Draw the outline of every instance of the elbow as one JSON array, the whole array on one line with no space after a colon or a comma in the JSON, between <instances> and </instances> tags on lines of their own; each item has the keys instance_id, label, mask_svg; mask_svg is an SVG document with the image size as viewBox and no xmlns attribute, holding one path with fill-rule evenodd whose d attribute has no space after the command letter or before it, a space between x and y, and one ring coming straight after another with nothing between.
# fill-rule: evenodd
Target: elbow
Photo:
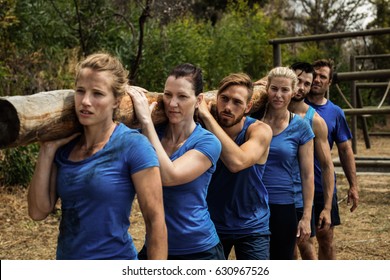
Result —
<instances>
[{"instance_id":1,"label":"elbow","mask_svg":"<svg viewBox=\"0 0 390 280\"><path fill-rule=\"evenodd\" d=\"M221 159L224 164L228 170L232 173L237 173L241 171L246 168L248 163L244 162L240 160L235 160L231 158L224 159L226 158L221 157Z\"/></svg>"},{"instance_id":2,"label":"elbow","mask_svg":"<svg viewBox=\"0 0 390 280\"><path fill-rule=\"evenodd\" d=\"M35 221L41 221L45 219L48 215L49 214L44 214L40 212L36 211L29 210L29 212L28 213L30 218Z\"/></svg>"},{"instance_id":3,"label":"elbow","mask_svg":"<svg viewBox=\"0 0 390 280\"><path fill-rule=\"evenodd\" d=\"M178 184L178 180L175 180L175 178L170 176L161 176L161 177L162 186L166 187L179 185Z\"/></svg>"},{"instance_id":4,"label":"elbow","mask_svg":"<svg viewBox=\"0 0 390 280\"><path fill-rule=\"evenodd\" d=\"M224 162L225 165L228 170L232 173L237 173L242 170L243 170L243 164L236 162Z\"/></svg>"},{"instance_id":5,"label":"elbow","mask_svg":"<svg viewBox=\"0 0 390 280\"><path fill-rule=\"evenodd\" d=\"M230 165L232 166L227 166L228 170L232 173L237 173L241 171L242 170L241 166L235 165Z\"/></svg>"},{"instance_id":6,"label":"elbow","mask_svg":"<svg viewBox=\"0 0 390 280\"><path fill-rule=\"evenodd\" d=\"M162 186L167 187L175 186L178 184L174 182L169 180L162 180Z\"/></svg>"},{"instance_id":7,"label":"elbow","mask_svg":"<svg viewBox=\"0 0 390 280\"><path fill-rule=\"evenodd\" d=\"M52 212L54 208L52 209L41 209L38 207L34 207L30 205L29 204L28 210L28 214L31 219L35 221L40 221L46 219L48 215Z\"/></svg>"}]
</instances>

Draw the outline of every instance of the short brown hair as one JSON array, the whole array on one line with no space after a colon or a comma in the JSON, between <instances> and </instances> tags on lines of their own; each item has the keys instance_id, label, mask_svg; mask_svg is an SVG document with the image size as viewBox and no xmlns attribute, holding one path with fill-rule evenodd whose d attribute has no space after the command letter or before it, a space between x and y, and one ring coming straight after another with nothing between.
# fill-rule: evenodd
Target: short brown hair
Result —
<instances>
[{"instance_id":1,"label":"short brown hair","mask_svg":"<svg viewBox=\"0 0 390 280\"><path fill-rule=\"evenodd\" d=\"M320 60L316 60L312 65L314 69L320 68L323 67L328 67L330 69L329 76L329 80L332 81L333 77L334 68L334 64L332 60L330 59L318 59Z\"/></svg>"},{"instance_id":2,"label":"short brown hair","mask_svg":"<svg viewBox=\"0 0 390 280\"><path fill-rule=\"evenodd\" d=\"M234 73L229 75L222 79L219 85L219 87L217 95L224 91L229 87L234 85L238 85L246 87L248 91L248 97L247 101L249 102L251 100L253 93L253 84L250 77L247 74L243 73Z\"/></svg>"}]
</instances>

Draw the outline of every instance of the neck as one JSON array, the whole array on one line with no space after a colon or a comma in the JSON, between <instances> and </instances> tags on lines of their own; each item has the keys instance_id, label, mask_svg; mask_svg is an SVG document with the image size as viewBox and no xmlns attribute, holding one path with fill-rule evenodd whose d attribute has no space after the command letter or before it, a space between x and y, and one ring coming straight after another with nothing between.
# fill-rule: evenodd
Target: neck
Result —
<instances>
[{"instance_id":1,"label":"neck","mask_svg":"<svg viewBox=\"0 0 390 280\"><path fill-rule=\"evenodd\" d=\"M289 105L288 107L289 111L290 111L301 116L304 116L306 113L309 107L303 100L299 101L296 101L292 100Z\"/></svg>"},{"instance_id":2,"label":"neck","mask_svg":"<svg viewBox=\"0 0 390 280\"><path fill-rule=\"evenodd\" d=\"M104 125L105 126L95 127L84 127L84 134L82 138L81 139L81 144L80 144L82 149L90 152L96 149L99 149L107 143L110 137L116 126L115 122L111 122Z\"/></svg>"},{"instance_id":3,"label":"neck","mask_svg":"<svg viewBox=\"0 0 390 280\"><path fill-rule=\"evenodd\" d=\"M269 106L268 106L267 110L264 115L263 118L264 119L275 119L273 120L281 119L285 118L286 114L286 112L289 113L288 109L285 107L278 109L274 109L273 107Z\"/></svg>"},{"instance_id":4,"label":"neck","mask_svg":"<svg viewBox=\"0 0 390 280\"><path fill-rule=\"evenodd\" d=\"M291 113L286 109L288 108L281 108L283 109L276 110L272 109L268 110L263 118L263 121L270 126L273 132L273 135L276 135L280 133L288 126L289 122L290 115Z\"/></svg>"},{"instance_id":5,"label":"neck","mask_svg":"<svg viewBox=\"0 0 390 280\"><path fill-rule=\"evenodd\" d=\"M234 140L237 136L242 130L244 126L246 118L244 115L241 120L239 122L232 126L228 127L222 127L225 132L230 138Z\"/></svg>"},{"instance_id":6,"label":"neck","mask_svg":"<svg viewBox=\"0 0 390 280\"><path fill-rule=\"evenodd\" d=\"M196 125L195 121L192 121L190 125L176 124L172 124L170 123L167 127L167 129L164 137L168 139L173 143L180 143L186 140L191 134L194 130L196 126Z\"/></svg>"},{"instance_id":7,"label":"neck","mask_svg":"<svg viewBox=\"0 0 390 280\"><path fill-rule=\"evenodd\" d=\"M272 108L269 108L263 117L262 121L263 121L268 124L272 127L274 125L278 126L286 121L288 122L290 116L290 112L287 108L283 108L276 110Z\"/></svg>"},{"instance_id":8,"label":"neck","mask_svg":"<svg viewBox=\"0 0 390 280\"><path fill-rule=\"evenodd\" d=\"M318 105L324 105L327 101L327 100L324 95L317 95L309 94L307 97L308 100L312 103Z\"/></svg>"}]
</instances>

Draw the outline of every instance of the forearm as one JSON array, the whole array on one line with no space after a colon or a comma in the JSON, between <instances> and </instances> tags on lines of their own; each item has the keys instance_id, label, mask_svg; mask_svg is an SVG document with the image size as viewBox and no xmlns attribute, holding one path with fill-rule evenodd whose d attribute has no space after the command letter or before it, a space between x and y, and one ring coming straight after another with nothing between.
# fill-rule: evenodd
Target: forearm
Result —
<instances>
[{"instance_id":1,"label":"forearm","mask_svg":"<svg viewBox=\"0 0 390 280\"><path fill-rule=\"evenodd\" d=\"M314 162L313 143L313 139L299 148L299 159L300 173L302 185L303 203L303 217L308 218L310 221L311 216L314 197Z\"/></svg>"},{"instance_id":2,"label":"forearm","mask_svg":"<svg viewBox=\"0 0 390 280\"><path fill-rule=\"evenodd\" d=\"M166 259L167 253L167 233L163 203L162 186L160 176L160 169L155 167L145 169L133 174L132 177L133 183L136 191L138 203L143 216L146 230L146 246L148 250L147 254L149 259Z\"/></svg>"},{"instance_id":3,"label":"forearm","mask_svg":"<svg viewBox=\"0 0 390 280\"><path fill-rule=\"evenodd\" d=\"M321 170L322 178L322 185L324 200L324 209L328 210L330 211L332 207L332 201L334 190L334 172L333 163L332 166L326 165L328 166L323 166Z\"/></svg>"},{"instance_id":4,"label":"forearm","mask_svg":"<svg viewBox=\"0 0 390 280\"><path fill-rule=\"evenodd\" d=\"M147 240L147 255L149 260L162 260L167 259L167 230L164 222L157 222L165 218L163 216L162 219L157 219L153 222L146 222Z\"/></svg>"},{"instance_id":5,"label":"forearm","mask_svg":"<svg viewBox=\"0 0 390 280\"><path fill-rule=\"evenodd\" d=\"M350 188L355 189L357 189L357 185L356 168L355 162L354 155L351 148L346 148L342 149L339 149L339 156L342 167L346 177L349 183Z\"/></svg>"},{"instance_id":6,"label":"forearm","mask_svg":"<svg viewBox=\"0 0 390 280\"><path fill-rule=\"evenodd\" d=\"M175 176L174 173L174 166L171 160L164 149L158 136L154 126L151 120L142 124L142 132L149 140L155 149L157 155L159 160L160 166L161 179L164 186L170 185L170 182L174 181Z\"/></svg>"},{"instance_id":7,"label":"forearm","mask_svg":"<svg viewBox=\"0 0 390 280\"><path fill-rule=\"evenodd\" d=\"M54 209L57 198L55 191L56 190L51 188L51 177L55 171L52 169L56 168L53 165L54 154L46 152L41 149L38 158L35 169L30 186L28 192L28 208L30 217L35 220L40 220L45 219L50 212Z\"/></svg>"},{"instance_id":8,"label":"forearm","mask_svg":"<svg viewBox=\"0 0 390 280\"><path fill-rule=\"evenodd\" d=\"M313 182L309 176L308 178L306 178L302 179L302 185L303 205L303 212L302 219L309 220L311 219L314 195L314 186Z\"/></svg>"},{"instance_id":9,"label":"forearm","mask_svg":"<svg viewBox=\"0 0 390 280\"><path fill-rule=\"evenodd\" d=\"M310 237L311 229L310 225L311 223L311 219L313 200L314 191L314 187L313 182L309 179L311 178L304 175L302 179L302 183L303 205L303 213L302 217L298 222L297 235L298 239L298 243L308 239Z\"/></svg>"}]
</instances>

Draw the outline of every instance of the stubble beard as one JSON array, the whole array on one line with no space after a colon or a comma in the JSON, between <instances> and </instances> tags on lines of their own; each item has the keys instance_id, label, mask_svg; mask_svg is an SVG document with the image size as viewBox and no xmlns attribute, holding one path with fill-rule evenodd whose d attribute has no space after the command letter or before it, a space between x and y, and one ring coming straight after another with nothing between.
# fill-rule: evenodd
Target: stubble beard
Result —
<instances>
[{"instance_id":1,"label":"stubble beard","mask_svg":"<svg viewBox=\"0 0 390 280\"><path fill-rule=\"evenodd\" d=\"M244 113L238 117L233 119L230 123L228 120L227 120L220 117L220 113L218 112L217 116L218 116L217 120L219 125L224 128L228 128L232 127L240 122L241 122L242 118L244 117Z\"/></svg>"},{"instance_id":2,"label":"stubble beard","mask_svg":"<svg viewBox=\"0 0 390 280\"><path fill-rule=\"evenodd\" d=\"M315 96L325 96L325 95L329 88L326 88L322 87L316 90L311 89L310 91L310 95Z\"/></svg>"},{"instance_id":3,"label":"stubble beard","mask_svg":"<svg viewBox=\"0 0 390 280\"><path fill-rule=\"evenodd\" d=\"M300 102L304 100L306 96L306 94L305 94L300 97L295 97L297 96L292 97L291 101L294 102Z\"/></svg>"}]
</instances>

